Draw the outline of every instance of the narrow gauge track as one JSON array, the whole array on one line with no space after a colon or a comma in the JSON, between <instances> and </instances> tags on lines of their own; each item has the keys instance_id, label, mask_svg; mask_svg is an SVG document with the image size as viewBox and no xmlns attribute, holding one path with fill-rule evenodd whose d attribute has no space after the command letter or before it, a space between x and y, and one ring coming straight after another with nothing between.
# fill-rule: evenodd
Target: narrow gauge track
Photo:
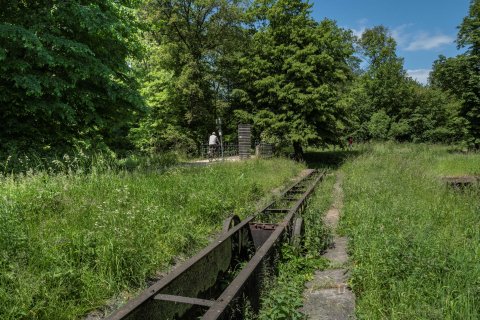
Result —
<instances>
[{"instance_id":1,"label":"narrow gauge track","mask_svg":"<svg viewBox=\"0 0 480 320\"><path fill-rule=\"evenodd\" d=\"M236 215L225 220L222 234L215 240L196 255L177 267L163 278L142 292L137 298L133 299L106 319L108 320L193 319L213 320L218 319L243 319L243 314L247 308L254 312L258 311L260 302L260 291L262 282L274 269L274 265L280 253L279 248L282 242L288 241L297 246L301 246L304 228L301 214L306 205L307 199L314 189L317 183L324 178L324 173L308 169L304 178L292 185L275 200L253 215L241 221Z\"/></svg>"}]
</instances>

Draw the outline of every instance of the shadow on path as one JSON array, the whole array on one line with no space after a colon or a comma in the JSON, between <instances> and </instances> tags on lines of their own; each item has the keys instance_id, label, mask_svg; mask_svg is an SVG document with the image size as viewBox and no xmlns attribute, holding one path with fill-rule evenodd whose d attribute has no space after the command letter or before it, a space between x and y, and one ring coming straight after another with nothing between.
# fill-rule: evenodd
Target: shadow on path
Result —
<instances>
[{"instance_id":1,"label":"shadow on path","mask_svg":"<svg viewBox=\"0 0 480 320\"><path fill-rule=\"evenodd\" d=\"M350 151L344 151L340 150L338 151L323 151L307 152L304 156L304 160L309 168L322 169L337 169L348 159L357 157L363 153L363 151L354 150Z\"/></svg>"}]
</instances>

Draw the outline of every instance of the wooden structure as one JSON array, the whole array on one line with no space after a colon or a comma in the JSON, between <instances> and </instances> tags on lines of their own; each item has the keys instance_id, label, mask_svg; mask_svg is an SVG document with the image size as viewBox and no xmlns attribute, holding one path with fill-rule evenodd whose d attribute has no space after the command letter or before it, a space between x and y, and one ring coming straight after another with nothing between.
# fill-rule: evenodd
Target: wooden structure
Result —
<instances>
[{"instance_id":1,"label":"wooden structure","mask_svg":"<svg viewBox=\"0 0 480 320\"><path fill-rule=\"evenodd\" d=\"M239 124L238 127L238 136L239 156L241 160L250 158L251 150L250 152L251 146L251 125L247 124Z\"/></svg>"},{"instance_id":2,"label":"wooden structure","mask_svg":"<svg viewBox=\"0 0 480 320\"><path fill-rule=\"evenodd\" d=\"M255 153L257 157L265 158L269 158L273 157L273 145L268 143L260 142L262 143L257 144L256 147Z\"/></svg>"}]
</instances>

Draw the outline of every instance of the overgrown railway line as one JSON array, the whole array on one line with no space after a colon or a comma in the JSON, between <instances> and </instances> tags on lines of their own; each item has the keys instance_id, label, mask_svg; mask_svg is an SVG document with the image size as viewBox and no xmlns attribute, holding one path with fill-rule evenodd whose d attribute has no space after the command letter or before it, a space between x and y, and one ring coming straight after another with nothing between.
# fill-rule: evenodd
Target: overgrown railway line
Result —
<instances>
[{"instance_id":1,"label":"overgrown railway line","mask_svg":"<svg viewBox=\"0 0 480 320\"><path fill-rule=\"evenodd\" d=\"M286 240L297 246L301 246L304 227L301 214L305 207L308 199L315 187L324 177L324 173L314 170L308 170L303 178L291 186L276 199L253 215L248 217L242 221L236 216L231 217L224 222L223 233L215 240L196 255L180 265L162 279L155 283L110 316L108 320L161 319L189 319L200 318L204 320L225 319L243 319L245 310L258 311L260 302L260 292L262 281L269 272L271 272L279 254L279 247Z\"/></svg>"}]
</instances>

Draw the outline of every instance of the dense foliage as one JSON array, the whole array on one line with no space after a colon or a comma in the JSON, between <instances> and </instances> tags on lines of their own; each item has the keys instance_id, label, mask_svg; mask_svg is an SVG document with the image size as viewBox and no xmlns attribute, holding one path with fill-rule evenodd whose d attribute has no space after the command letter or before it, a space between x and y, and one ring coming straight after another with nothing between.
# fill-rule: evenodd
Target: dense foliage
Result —
<instances>
[{"instance_id":1,"label":"dense foliage","mask_svg":"<svg viewBox=\"0 0 480 320\"><path fill-rule=\"evenodd\" d=\"M134 1L95 0L89 1L55 1L3 1L0 13L0 123L0 153L25 152L35 150L43 153L51 149L58 152L76 144L84 149L109 147L117 149L128 148L129 144L124 138L130 125L142 111L142 102L137 91L137 82L127 61L138 52L136 17L131 8Z\"/></svg>"},{"instance_id":2,"label":"dense foliage","mask_svg":"<svg viewBox=\"0 0 480 320\"><path fill-rule=\"evenodd\" d=\"M367 63L367 69L358 76L352 84L349 91L344 97L344 101L351 106L352 122L351 134L358 139L364 140L373 139L380 140L393 139L398 141L433 142L446 142L450 143L464 140L467 133L465 129L466 121L460 114L461 104L459 100L440 90L420 85L407 76L403 66L403 59L396 56L396 42L385 27L379 26L365 31L359 41L360 50Z\"/></svg>"},{"instance_id":3,"label":"dense foliage","mask_svg":"<svg viewBox=\"0 0 480 320\"><path fill-rule=\"evenodd\" d=\"M322 143L329 142L338 143L337 138L345 126L346 118L345 110L337 105L343 87L352 76L351 66L347 63L353 60L353 37L350 32L340 29L333 21L325 20L320 23L315 22L310 16L310 5L300 0L280 0L270 4L262 4L254 9L257 21L263 22L253 36L250 50L242 59L242 67L240 74L242 82L235 92L237 115L245 121L252 121L261 139L281 145L292 144L297 154L303 153L301 147L310 143Z\"/></svg>"},{"instance_id":4,"label":"dense foliage","mask_svg":"<svg viewBox=\"0 0 480 320\"><path fill-rule=\"evenodd\" d=\"M292 149L299 155L306 145L344 144L348 135L358 139L392 139L404 141L461 142L468 146L480 146L480 46L479 42L480 0L472 0L469 13L460 25L457 42L466 52L454 58L440 57L434 64L430 85L420 85L407 76L402 58L397 56L395 40L383 25L367 29L359 39L330 20L316 21L311 17L311 4L301 0L124 0L55 1L8 1L0 13L0 104L0 151L2 159L13 153L60 153L72 148L113 150L117 153L132 150L155 153L178 148L192 154L216 127L215 119L223 118L226 140L236 140L235 127L242 122L253 124L254 138Z\"/></svg>"},{"instance_id":5,"label":"dense foliage","mask_svg":"<svg viewBox=\"0 0 480 320\"><path fill-rule=\"evenodd\" d=\"M176 148L191 151L215 129L215 119L225 114L226 102L235 72L235 62L244 34L241 24L245 18L242 0L203 0L199 1L181 0L169 1L151 0L145 2L140 13L142 20L147 22L148 30L145 34L145 44L148 52L138 66L144 76L142 80L142 93L146 100L150 111L149 115L141 121L139 127L133 130L132 136L142 150L159 151L171 148Z\"/></svg>"},{"instance_id":6,"label":"dense foliage","mask_svg":"<svg viewBox=\"0 0 480 320\"><path fill-rule=\"evenodd\" d=\"M459 47L468 49L465 53L452 58L447 58L441 55L438 60L434 62L431 80L433 86L439 88L452 94L462 101L461 114L468 122L469 137L468 142L480 148L480 0L472 0L468 16L464 18L459 30L457 41Z\"/></svg>"}]
</instances>

